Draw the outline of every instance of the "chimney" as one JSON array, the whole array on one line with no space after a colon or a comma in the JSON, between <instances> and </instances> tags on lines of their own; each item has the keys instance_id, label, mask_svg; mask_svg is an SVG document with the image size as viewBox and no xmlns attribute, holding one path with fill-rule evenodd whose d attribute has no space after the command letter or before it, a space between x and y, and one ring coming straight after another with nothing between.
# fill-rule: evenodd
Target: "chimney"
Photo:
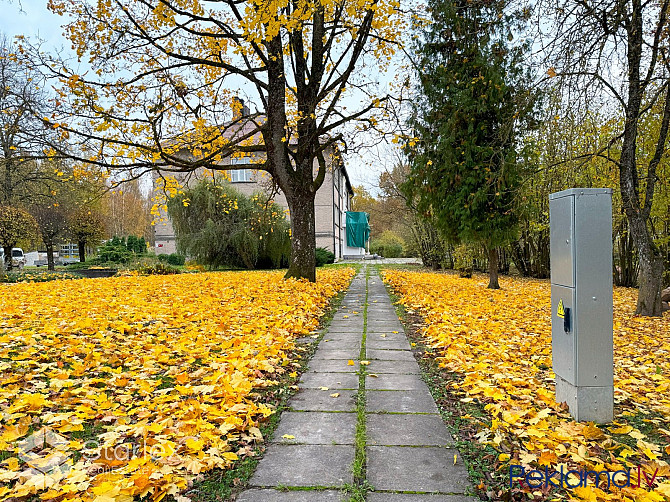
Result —
<instances>
[{"instance_id":1,"label":"chimney","mask_svg":"<svg viewBox=\"0 0 670 502\"><path fill-rule=\"evenodd\" d=\"M249 116L250 112L249 108L245 104L244 100L238 97L239 96L234 96L232 99L233 120L238 120L241 118Z\"/></svg>"}]
</instances>

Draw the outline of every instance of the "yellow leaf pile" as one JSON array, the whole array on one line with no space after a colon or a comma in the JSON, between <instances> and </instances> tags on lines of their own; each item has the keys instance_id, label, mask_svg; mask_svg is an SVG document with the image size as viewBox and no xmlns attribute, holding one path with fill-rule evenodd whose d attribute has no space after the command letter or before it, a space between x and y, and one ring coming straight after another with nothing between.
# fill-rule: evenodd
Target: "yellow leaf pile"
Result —
<instances>
[{"instance_id":1,"label":"yellow leaf pile","mask_svg":"<svg viewBox=\"0 0 670 502\"><path fill-rule=\"evenodd\" d=\"M262 438L257 422L274 410L254 397L253 391L270 385L291 361L295 338L315 330L330 298L347 286L354 273L352 269L319 271L318 283L283 279L280 273L253 272L233 273L205 273L168 276L126 277L1 286L0 292L0 499L38 494L42 500L128 501L137 496L149 496L154 501L184 491L199 472L226 467L250 450L247 445ZM69 459L59 469L40 472L22 451L21 441L46 428L64 437L66 442L33 455L56 454Z\"/></svg>"},{"instance_id":2,"label":"yellow leaf pile","mask_svg":"<svg viewBox=\"0 0 670 502\"><path fill-rule=\"evenodd\" d=\"M476 400L485 405L489 422L481 424L478 440L499 450L501 462L535 468L563 469L615 470L641 467L650 477L658 468L654 490L628 488L605 490L589 487L571 491L569 495L578 499L599 501L610 500L651 501L670 500L670 469L667 461L670 454L670 350L670 317L667 313L662 319L633 317L637 290L616 287L614 295L615 421L609 428L575 422L562 405L555 403L554 374L551 370L551 322L549 281L502 277L500 290L486 290L487 278L463 279L454 274L426 273L386 270L382 275L409 311L419 313L425 321L421 330L428 345L436 349L441 366L461 375L462 380L452 385L464 402ZM643 421L653 429L655 440L626 423L633 418Z\"/></svg>"}]
</instances>

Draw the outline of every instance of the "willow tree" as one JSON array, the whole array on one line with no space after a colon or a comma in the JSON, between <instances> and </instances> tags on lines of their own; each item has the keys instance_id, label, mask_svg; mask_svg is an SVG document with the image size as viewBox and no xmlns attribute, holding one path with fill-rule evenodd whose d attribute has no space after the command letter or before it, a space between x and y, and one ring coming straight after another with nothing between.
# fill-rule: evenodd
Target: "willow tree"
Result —
<instances>
[{"instance_id":1,"label":"willow tree","mask_svg":"<svg viewBox=\"0 0 670 502\"><path fill-rule=\"evenodd\" d=\"M314 197L332 163L336 162L345 145L357 138L347 134L376 126L388 96L374 81L389 63L399 36L401 19L398 0L122 0L114 1L50 1L50 9L71 19L65 30L77 54L91 69L84 74L68 66L66 61L50 59L33 50L30 56L59 81L58 96L48 120L67 140L67 149L54 142L48 155L72 157L117 174L115 179L136 177L143 171L160 169L161 173L232 169L226 158L255 155L254 168L269 172L286 197L291 215L292 251L287 277L302 277L315 280L315 232ZM243 92L258 108L251 113L240 113L242 105L235 97Z\"/></svg>"}]
</instances>

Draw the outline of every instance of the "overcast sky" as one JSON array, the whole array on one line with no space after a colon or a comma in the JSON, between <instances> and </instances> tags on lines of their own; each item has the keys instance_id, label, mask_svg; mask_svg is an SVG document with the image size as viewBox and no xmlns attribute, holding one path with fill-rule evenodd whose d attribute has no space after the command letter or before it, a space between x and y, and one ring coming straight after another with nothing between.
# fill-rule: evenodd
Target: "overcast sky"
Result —
<instances>
[{"instance_id":1,"label":"overcast sky","mask_svg":"<svg viewBox=\"0 0 670 502\"><path fill-rule=\"evenodd\" d=\"M46 0L0 0L0 30L10 37L18 35L30 36L31 38L38 37L48 42L51 47L58 47L67 46L62 36L61 25L64 19L46 10Z\"/></svg>"}]
</instances>

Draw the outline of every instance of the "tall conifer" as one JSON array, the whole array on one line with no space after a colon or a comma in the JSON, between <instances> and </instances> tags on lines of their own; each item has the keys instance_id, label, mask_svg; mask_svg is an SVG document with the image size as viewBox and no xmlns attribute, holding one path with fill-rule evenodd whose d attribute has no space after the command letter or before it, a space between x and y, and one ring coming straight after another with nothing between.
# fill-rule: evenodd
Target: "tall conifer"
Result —
<instances>
[{"instance_id":1,"label":"tall conifer","mask_svg":"<svg viewBox=\"0 0 670 502\"><path fill-rule=\"evenodd\" d=\"M527 51L527 45L516 41L523 15L509 11L506 0L430 0L428 6L432 21L422 32L417 49L418 96L414 102L410 124L414 136L404 145L412 167L406 187L422 213L431 217L449 240L485 246L489 257L490 288L498 288L498 248L513 239L517 230L517 218L513 211L513 201L520 183L520 175L517 163L517 142L520 132L529 126L533 108L528 73L522 66L522 59Z\"/></svg>"}]
</instances>

